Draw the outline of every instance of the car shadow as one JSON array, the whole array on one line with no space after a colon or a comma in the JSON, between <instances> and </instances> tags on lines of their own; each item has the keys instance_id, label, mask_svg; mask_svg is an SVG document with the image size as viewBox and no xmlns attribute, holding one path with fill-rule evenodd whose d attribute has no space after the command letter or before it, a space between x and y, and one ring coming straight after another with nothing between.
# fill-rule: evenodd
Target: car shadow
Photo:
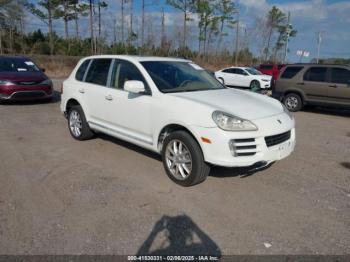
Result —
<instances>
[{"instance_id":1,"label":"car shadow","mask_svg":"<svg viewBox=\"0 0 350 262\"><path fill-rule=\"evenodd\" d=\"M225 167L213 166L211 169L210 176L218 178L233 177L238 177L243 178L251 176L263 171L267 170L269 168L274 164L270 162L270 164L262 166L260 164L256 164L251 166L245 167L231 167L233 168Z\"/></svg>"},{"instance_id":2,"label":"car shadow","mask_svg":"<svg viewBox=\"0 0 350 262\"><path fill-rule=\"evenodd\" d=\"M350 162L344 162L340 163L340 165L347 169L350 169Z\"/></svg>"},{"instance_id":3,"label":"car shadow","mask_svg":"<svg viewBox=\"0 0 350 262\"><path fill-rule=\"evenodd\" d=\"M55 90L53 92L53 96L51 100L34 100L16 101L1 101L0 105L15 106L26 106L30 105L47 104L55 104L60 102L61 100L61 93Z\"/></svg>"},{"instance_id":4,"label":"car shadow","mask_svg":"<svg viewBox=\"0 0 350 262\"><path fill-rule=\"evenodd\" d=\"M265 170L269 168L273 163L271 163L265 166L258 164L247 167L237 167L231 168L215 166L212 166L209 176L218 178L231 177L238 177L242 178L246 177L251 176L257 173ZM133 144L129 142L119 139L103 133L96 133L96 137L106 141L108 141L143 155L158 161L162 162L161 155Z\"/></svg>"},{"instance_id":5,"label":"car shadow","mask_svg":"<svg viewBox=\"0 0 350 262\"><path fill-rule=\"evenodd\" d=\"M174 217L163 215L155 224L152 230L147 238L138 250L137 255L192 255L203 255L219 257L221 256L221 251L218 245L188 216L186 215L172 216Z\"/></svg>"},{"instance_id":6,"label":"car shadow","mask_svg":"<svg viewBox=\"0 0 350 262\"><path fill-rule=\"evenodd\" d=\"M318 114L324 114L328 115L346 117L350 117L350 109L336 108L332 107L328 107L314 106L308 105L302 110L305 112L313 113Z\"/></svg>"}]
</instances>

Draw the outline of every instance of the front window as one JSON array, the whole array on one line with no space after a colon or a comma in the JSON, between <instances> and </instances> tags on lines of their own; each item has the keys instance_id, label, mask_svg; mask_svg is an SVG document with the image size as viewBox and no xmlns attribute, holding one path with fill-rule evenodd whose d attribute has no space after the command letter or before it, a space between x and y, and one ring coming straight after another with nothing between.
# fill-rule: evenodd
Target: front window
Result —
<instances>
[{"instance_id":1,"label":"front window","mask_svg":"<svg viewBox=\"0 0 350 262\"><path fill-rule=\"evenodd\" d=\"M147 61L141 63L151 77L154 82L159 90L164 93L186 92L197 91L211 90L224 89L225 87L211 75L206 71L202 68L197 65L190 62L166 61Z\"/></svg>"},{"instance_id":2,"label":"front window","mask_svg":"<svg viewBox=\"0 0 350 262\"><path fill-rule=\"evenodd\" d=\"M12 58L8 57L10 58L1 58L0 61L0 72L37 72L41 70L31 61L27 59L19 58Z\"/></svg>"},{"instance_id":3,"label":"front window","mask_svg":"<svg viewBox=\"0 0 350 262\"><path fill-rule=\"evenodd\" d=\"M261 75L263 74L259 71L253 68L246 68L245 70L251 75Z\"/></svg>"}]
</instances>

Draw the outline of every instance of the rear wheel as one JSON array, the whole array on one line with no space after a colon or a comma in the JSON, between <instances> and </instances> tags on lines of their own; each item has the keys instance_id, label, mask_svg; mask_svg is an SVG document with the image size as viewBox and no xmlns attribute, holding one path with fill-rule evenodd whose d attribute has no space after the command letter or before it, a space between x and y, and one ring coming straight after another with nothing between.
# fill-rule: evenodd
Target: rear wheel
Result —
<instances>
[{"instance_id":1,"label":"rear wheel","mask_svg":"<svg viewBox=\"0 0 350 262\"><path fill-rule=\"evenodd\" d=\"M74 138L81 141L82 140L86 140L92 138L94 134L93 133L90 129L90 128L87 122L83 111L80 105L76 105L69 109L68 116L68 124L69 130L73 138Z\"/></svg>"},{"instance_id":2,"label":"rear wheel","mask_svg":"<svg viewBox=\"0 0 350 262\"><path fill-rule=\"evenodd\" d=\"M163 164L167 174L171 180L180 185L186 187L195 185L204 181L208 175L210 171L209 165L204 162L204 158L201 149L198 144L195 140L191 135L184 131L175 131L169 135L165 138L163 146L162 153Z\"/></svg>"},{"instance_id":3,"label":"rear wheel","mask_svg":"<svg viewBox=\"0 0 350 262\"><path fill-rule=\"evenodd\" d=\"M283 102L284 102L284 104L289 111L294 112L301 110L303 106L303 102L301 98L298 94L294 93L290 93L286 95Z\"/></svg>"}]
</instances>

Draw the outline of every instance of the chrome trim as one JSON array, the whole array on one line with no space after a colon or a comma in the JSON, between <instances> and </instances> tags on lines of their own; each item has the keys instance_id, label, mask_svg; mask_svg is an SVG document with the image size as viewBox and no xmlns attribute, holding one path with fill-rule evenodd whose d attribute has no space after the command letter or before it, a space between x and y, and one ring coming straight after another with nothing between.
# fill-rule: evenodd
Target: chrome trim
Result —
<instances>
[{"instance_id":1,"label":"chrome trim","mask_svg":"<svg viewBox=\"0 0 350 262\"><path fill-rule=\"evenodd\" d=\"M145 140L125 133L114 129L106 126L104 125L99 124L92 121L89 121L87 122L100 127L113 132L123 136L125 136L129 138L133 139L146 144L153 145L153 143L151 142L149 142Z\"/></svg>"},{"instance_id":2,"label":"chrome trim","mask_svg":"<svg viewBox=\"0 0 350 262\"><path fill-rule=\"evenodd\" d=\"M14 95L22 93L29 93L40 92L44 94L46 96L52 96L48 94L45 91L41 90L31 90L29 91L18 91L14 92L9 96L5 97L1 97L1 99L12 99Z\"/></svg>"}]
</instances>

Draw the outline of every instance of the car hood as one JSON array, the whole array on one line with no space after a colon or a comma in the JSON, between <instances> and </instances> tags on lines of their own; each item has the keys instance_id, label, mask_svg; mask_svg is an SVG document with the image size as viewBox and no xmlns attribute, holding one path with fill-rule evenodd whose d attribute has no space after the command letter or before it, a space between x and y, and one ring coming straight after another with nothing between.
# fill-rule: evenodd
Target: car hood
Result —
<instances>
[{"instance_id":1,"label":"car hood","mask_svg":"<svg viewBox=\"0 0 350 262\"><path fill-rule=\"evenodd\" d=\"M39 81L43 81L47 79L47 76L41 72L0 72L0 80L17 81L15 82L22 81L33 81L37 82Z\"/></svg>"},{"instance_id":2,"label":"car hood","mask_svg":"<svg viewBox=\"0 0 350 262\"><path fill-rule=\"evenodd\" d=\"M219 90L214 90L202 91L179 93L173 93L170 95L180 98L193 101L197 103L211 107L213 111L218 110L225 112L244 119L251 120L259 119L283 113L283 108L279 101L266 96L247 91L245 91L234 89L221 89Z\"/></svg>"}]
</instances>

